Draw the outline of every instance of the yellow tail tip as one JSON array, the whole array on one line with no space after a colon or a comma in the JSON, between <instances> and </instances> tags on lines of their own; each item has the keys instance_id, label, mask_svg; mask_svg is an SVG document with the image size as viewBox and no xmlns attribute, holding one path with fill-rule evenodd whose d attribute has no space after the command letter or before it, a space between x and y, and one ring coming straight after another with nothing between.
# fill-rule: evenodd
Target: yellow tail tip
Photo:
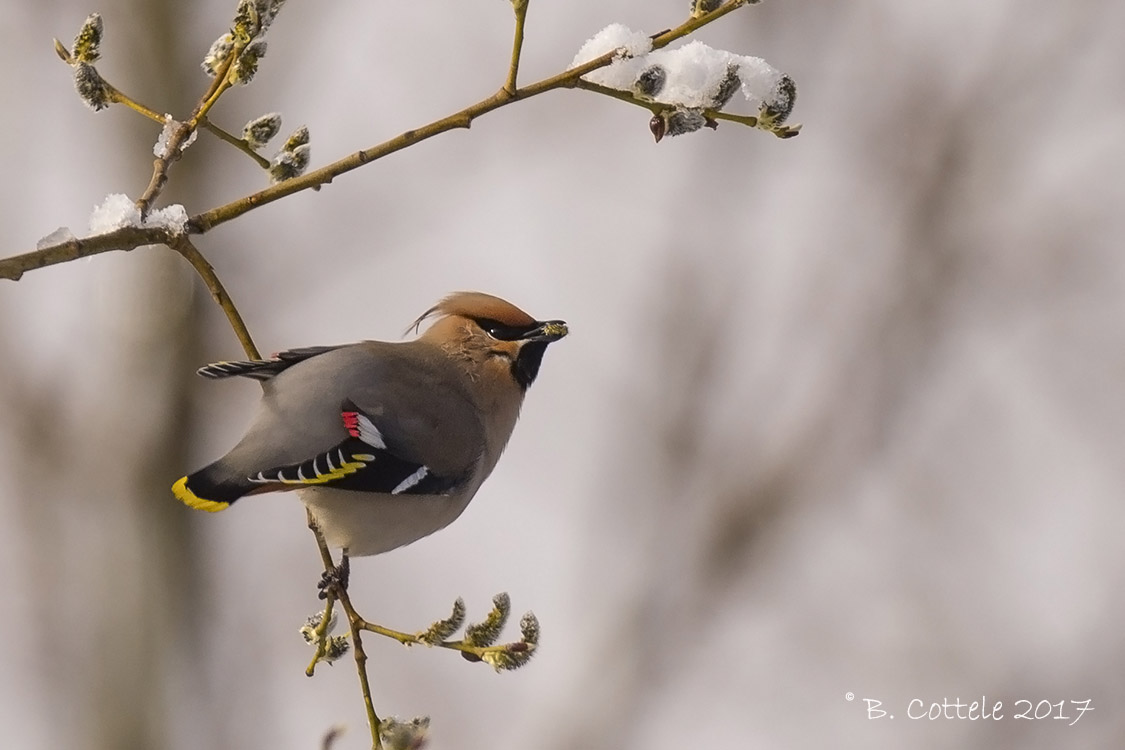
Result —
<instances>
[{"instance_id":1,"label":"yellow tail tip","mask_svg":"<svg viewBox=\"0 0 1125 750\"><path fill-rule=\"evenodd\" d=\"M191 508L211 512L217 512L225 509L229 507L229 503L209 500L199 497L186 486L187 478L186 476L179 479L172 487L172 491L176 498Z\"/></svg>"}]
</instances>

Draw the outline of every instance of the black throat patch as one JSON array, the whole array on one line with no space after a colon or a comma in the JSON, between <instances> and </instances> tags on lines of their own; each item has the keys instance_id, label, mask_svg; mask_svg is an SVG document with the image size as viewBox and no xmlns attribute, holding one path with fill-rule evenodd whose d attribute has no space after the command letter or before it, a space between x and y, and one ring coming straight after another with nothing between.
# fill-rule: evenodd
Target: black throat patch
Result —
<instances>
[{"instance_id":1,"label":"black throat patch","mask_svg":"<svg viewBox=\"0 0 1125 750\"><path fill-rule=\"evenodd\" d=\"M548 342L544 341L533 341L525 344L521 347L516 359L511 363L512 375L522 389L526 391L537 377Z\"/></svg>"}]
</instances>

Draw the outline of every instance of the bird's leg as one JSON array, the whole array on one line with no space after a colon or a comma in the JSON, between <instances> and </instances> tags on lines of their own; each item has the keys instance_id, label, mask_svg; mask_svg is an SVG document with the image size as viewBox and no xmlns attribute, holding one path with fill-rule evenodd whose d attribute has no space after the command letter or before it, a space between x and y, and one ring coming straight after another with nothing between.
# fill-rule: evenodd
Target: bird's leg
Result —
<instances>
[{"instance_id":1,"label":"bird's leg","mask_svg":"<svg viewBox=\"0 0 1125 750\"><path fill-rule=\"evenodd\" d=\"M320 599L325 599L330 591L334 591L336 595L347 590L350 572L350 560L346 549L342 551L340 563L325 570L318 585Z\"/></svg>"},{"instance_id":2,"label":"bird's leg","mask_svg":"<svg viewBox=\"0 0 1125 750\"><path fill-rule=\"evenodd\" d=\"M350 574L350 559L346 548L341 553L341 561L337 568L339 588L345 592L348 586Z\"/></svg>"}]
</instances>

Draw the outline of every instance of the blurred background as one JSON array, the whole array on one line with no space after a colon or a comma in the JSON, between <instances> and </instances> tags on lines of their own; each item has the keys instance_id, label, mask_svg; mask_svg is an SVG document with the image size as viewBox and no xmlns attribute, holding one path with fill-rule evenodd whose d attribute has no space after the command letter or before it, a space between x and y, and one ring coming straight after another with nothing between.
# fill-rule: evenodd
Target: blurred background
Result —
<instances>
[{"instance_id":1,"label":"blurred background","mask_svg":"<svg viewBox=\"0 0 1125 750\"><path fill-rule=\"evenodd\" d=\"M408 548L354 564L351 593L361 614L394 628L423 629L462 595L478 620L500 589L542 619L542 647L529 668L503 675L444 652L367 639L376 706L382 715L432 715L432 748L1084 748L1117 746L1125 732L1125 508L1125 179L1125 4L1104 0L908 3L811 1L748 7L697 35L712 46L763 57L796 79L801 137L788 142L734 125L653 144L645 110L575 90L543 95L246 216L199 238L263 350L397 336L445 292L477 288L507 297L539 318L566 318L573 335L551 349L504 460L455 525ZM349 727L337 749L370 745L352 661L302 674L311 653L296 631L318 607L319 557L294 496L260 496L214 517L179 506L168 486L232 446L254 409L255 382L203 382L194 368L242 353L236 339L188 265L168 249L148 248L51 267L0 287L0 745L12 748L314 748L332 725ZM119 106L95 115L81 104L50 40L71 40L89 11L104 15L103 76L156 110L186 116L207 83L197 63L234 14L232 0L7 3L1 33L0 256L25 252L61 224L83 235L91 209L113 191L138 197L148 182L157 127ZM504 1L394 3L288 3L269 33L269 53L254 83L225 97L212 117L230 130L269 110L311 130L316 167L487 97L501 84L510 52L511 8ZM584 40L613 20L653 33L681 22L688 0L531 2L521 81L562 71ZM197 213L264 187L265 176L246 158L204 133L174 169L165 198ZM906 709L947 699L1003 701L1000 721L909 720ZM1016 720L1017 700L1060 702L1068 719ZM865 697L896 718L868 719Z\"/></svg>"}]
</instances>

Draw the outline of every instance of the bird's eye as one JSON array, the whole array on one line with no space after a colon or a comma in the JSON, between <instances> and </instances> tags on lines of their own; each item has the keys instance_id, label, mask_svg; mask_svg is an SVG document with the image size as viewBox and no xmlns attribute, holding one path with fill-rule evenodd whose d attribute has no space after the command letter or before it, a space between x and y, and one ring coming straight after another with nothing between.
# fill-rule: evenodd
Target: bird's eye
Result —
<instances>
[{"instance_id":1,"label":"bird's eye","mask_svg":"<svg viewBox=\"0 0 1125 750\"><path fill-rule=\"evenodd\" d=\"M523 334L522 330L514 327L505 325L497 321L490 319L481 319L476 322L488 335L497 340L509 341L518 340Z\"/></svg>"}]
</instances>

